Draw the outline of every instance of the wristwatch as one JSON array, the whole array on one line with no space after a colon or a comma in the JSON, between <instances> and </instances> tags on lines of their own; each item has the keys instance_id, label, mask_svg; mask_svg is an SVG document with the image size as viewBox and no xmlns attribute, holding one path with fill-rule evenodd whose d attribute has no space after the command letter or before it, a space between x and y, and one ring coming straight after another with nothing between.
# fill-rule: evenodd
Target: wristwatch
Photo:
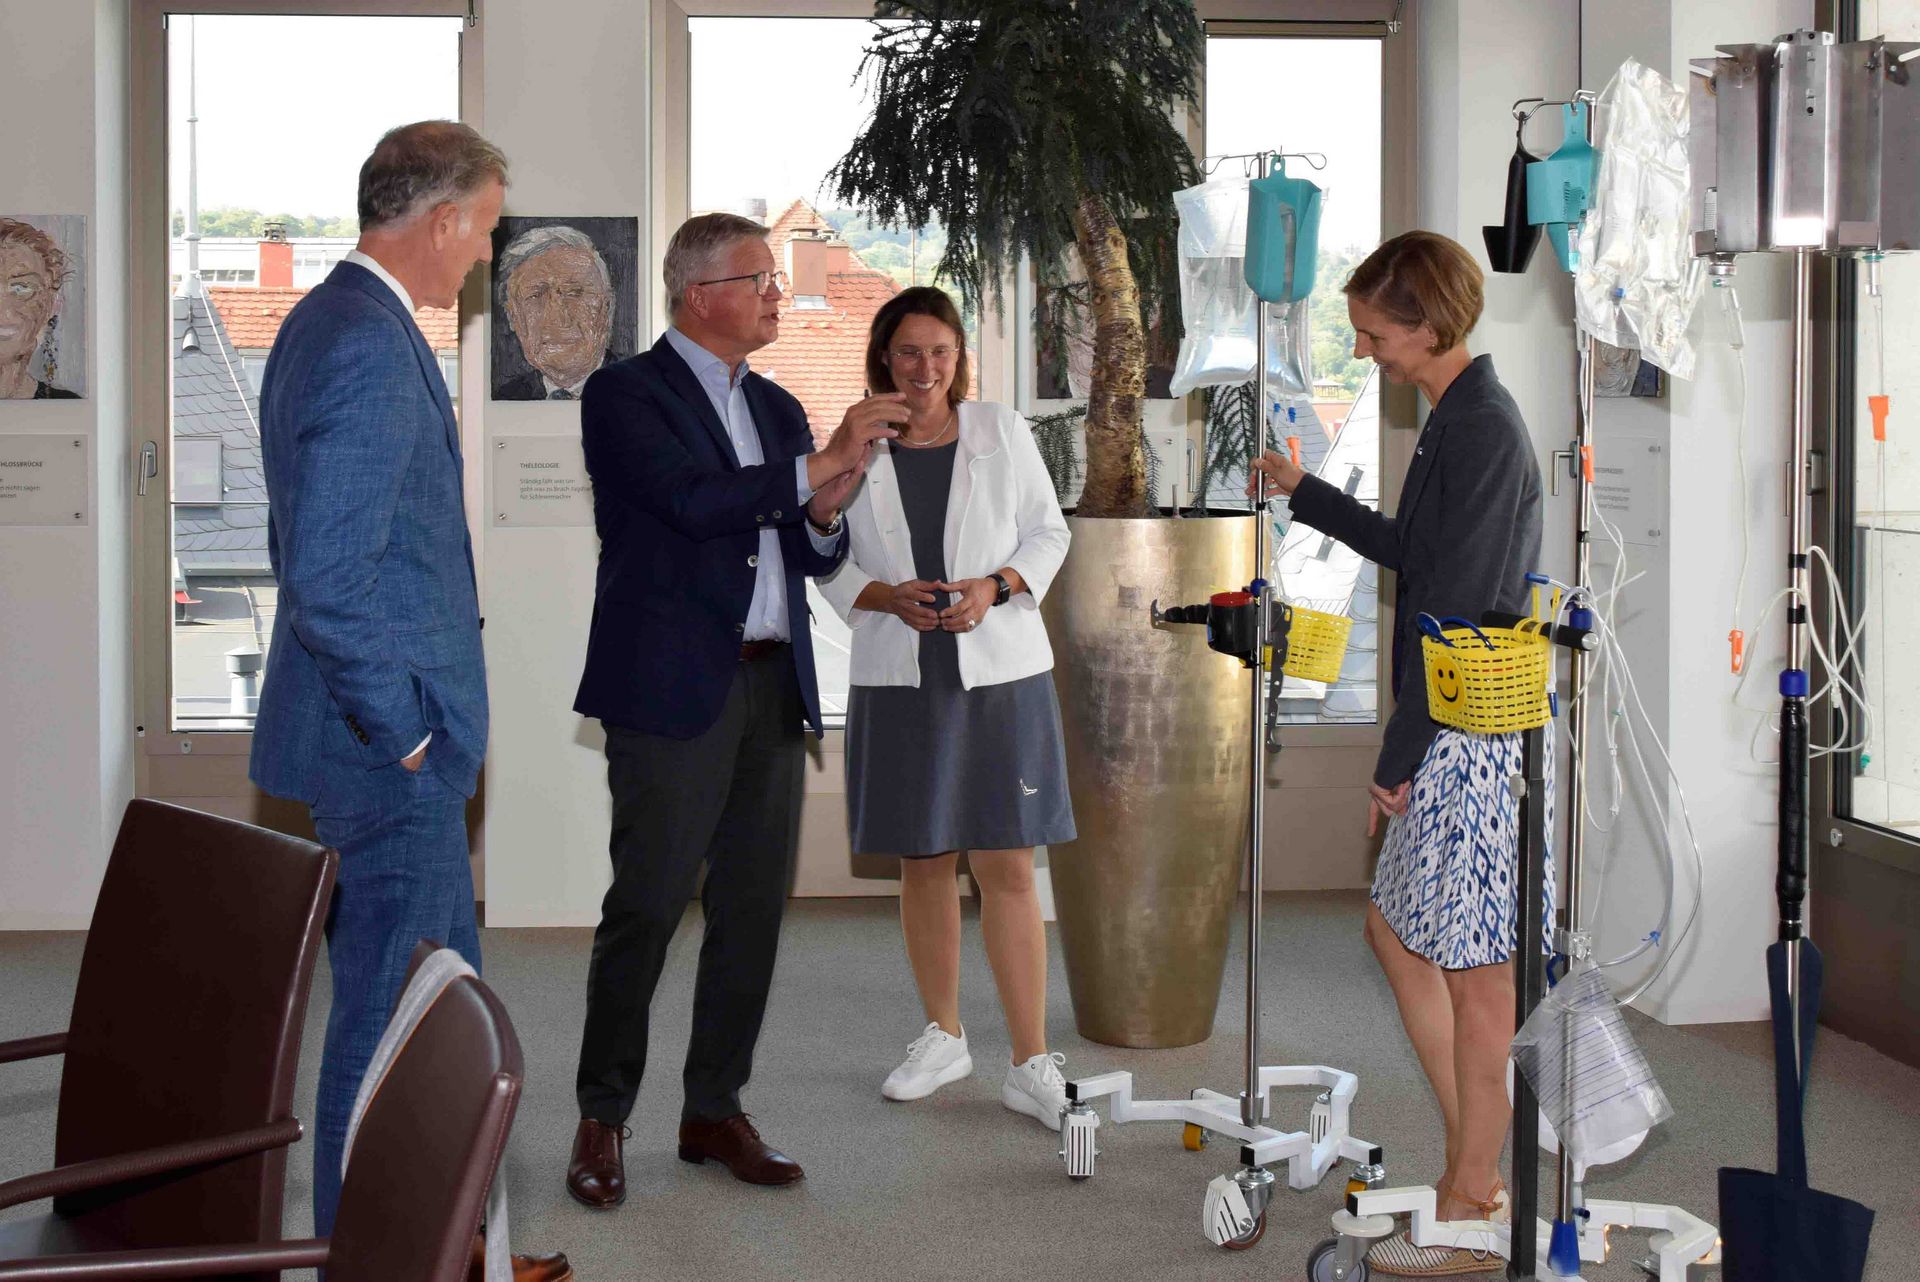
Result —
<instances>
[{"instance_id":1,"label":"wristwatch","mask_svg":"<svg viewBox=\"0 0 1920 1282\"><path fill-rule=\"evenodd\" d=\"M832 522L824 527L813 521L810 514L807 519L809 526L823 538L836 536L841 530L843 523L843 512L836 509Z\"/></svg>"},{"instance_id":2,"label":"wristwatch","mask_svg":"<svg viewBox=\"0 0 1920 1282\"><path fill-rule=\"evenodd\" d=\"M996 596L992 604L996 606L1005 604L1009 601L1012 594L1010 583L1001 573L996 572L988 576L997 584Z\"/></svg>"}]
</instances>

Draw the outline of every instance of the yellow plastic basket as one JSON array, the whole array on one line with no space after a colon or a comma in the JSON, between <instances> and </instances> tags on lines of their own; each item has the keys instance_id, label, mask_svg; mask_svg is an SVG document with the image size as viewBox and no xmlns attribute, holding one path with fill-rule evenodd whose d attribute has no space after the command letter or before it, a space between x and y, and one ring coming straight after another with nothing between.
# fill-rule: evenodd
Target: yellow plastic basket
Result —
<instances>
[{"instance_id":1,"label":"yellow plastic basket","mask_svg":"<svg viewBox=\"0 0 1920 1282\"><path fill-rule=\"evenodd\" d=\"M1516 628L1476 628L1454 619L1445 622L1462 625L1442 628L1442 639L1423 634L1422 645L1430 717L1444 725L1483 735L1522 731L1545 725L1550 716L1549 689L1553 660L1551 643L1538 633L1539 620L1529 619Z\"/></svg>"},{"instance_id":2,"label":"yellow plastic basket","mask_svg":"<svg viewBox=\"0 0 1920 1282\"><path fill-rule=\"evenodd\" d=\"M1301 680L1330 683L1337 680L1344 658L1353 622L1352 617L1314 610L1297 604L1292 607L1291 626L1288 635L1288 656L1283 668L1284 674Z\"/></svg>"}]
</instances>

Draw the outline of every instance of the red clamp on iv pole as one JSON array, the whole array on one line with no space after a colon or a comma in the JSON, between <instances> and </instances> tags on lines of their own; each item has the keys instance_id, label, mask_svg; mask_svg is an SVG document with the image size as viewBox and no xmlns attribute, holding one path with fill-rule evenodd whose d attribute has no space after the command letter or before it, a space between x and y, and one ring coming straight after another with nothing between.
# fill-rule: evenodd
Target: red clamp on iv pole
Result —
<instances>
[{"instance_id":1,"label":"red clamp on iv pole","mask_svg":"<svg viewBox=\"0 0 1920 1282\"><path fill-rule=\"evenodd\" d=\"M1890 408L1889 396L1883 394L1869 396L1868 401L1872 422L1873 439L1877 442L1884 442L1886 438L1886 423Z\"/></svg>"},{"instance_id":2,"label":"red clamp on iv pole","mask_svg":"<svg viewBox=\"0 0 1920 1282\"><path fill-rule=\"evenodd\" d=\"M1291 462L1297 467L1301 465L1301 438L1296 435L1291 435L1285 438L1288 448Z\"/></svg>"},{"instance_id":3,"label":"red clamp on iv pole","mask_svg":"<svg viewBox=\"0 0 1920 1282\"><path fill-rule=\"evenodd\" d=\"M1595 478L1593 458L1593 447L1589 445L1581 445L1580 453L1583 478L1588 485L1593 485Z\"/></svg>"},{"instance_id":4,"label":"red clamp on iv pole","mask_svg":"<svg viewBox=\"0 0 1920 1282\"><path fill-rule=\"evenodd\" d=\"M1736 628L1729 632L1728 637L1731 648L1731 672L1736 675L1740 673L1742 669L1744 653L1744 634L1743 630Z\"/></svg>"}]
</instances>

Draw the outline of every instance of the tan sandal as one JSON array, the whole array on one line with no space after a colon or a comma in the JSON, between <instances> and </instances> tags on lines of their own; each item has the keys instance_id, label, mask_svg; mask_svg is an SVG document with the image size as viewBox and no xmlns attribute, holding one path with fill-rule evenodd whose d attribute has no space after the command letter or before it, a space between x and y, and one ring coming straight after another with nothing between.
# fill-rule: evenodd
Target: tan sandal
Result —
<instances>
[{"instance_id":1,"label":"tan sandal","mask_svg":"<svg viewBox=\"0 0 1920 1282\"><path fill-rule=\"evenodd\" d=\"M1436 1184L1437 1199L1447 1198L1467 1204L1478 1212L1477 1218L1496 1224L1511 1223L1510 1198L1503 1182L1497 1176L1489 1198L1482 1200L1465 1195L1458 1187L1441 1182Z\"/></svg>"},{"instance_id":2,"label":"tan sandal","mask_svg":"<svg viewBox=\"0 0 1920 1282\"><path fill-rule=\"evenodd\" d=\"M1460 1247L1421 1247L1414 1244L1407 1233L1379 1241L1366 1258L1370 1270L1384 1275L1415 1278L1457 1276L1502 1271L1505 1260L1494 1250L1478 1251ZM1449 1197L1474 1207L1481 1219L1498 1224L1510 1219L1509 1201L1504 1184L1497 1180L1490 1199L1483 1200L1466 1197L1444 1182L1435 1184L1436 1200Z\"/></svg>"},{"instance_id":3,"label":"tan sandal","mask_svg":"<svg viewBox=\"0 0 1920 1282\"><path fill-rule=\"evenodd\" d=\"M1454 1276L1503 1271L1505 1260L1494 1251L1479 1252L1457 1247L1421 1247L1414 1245L1406 1233L1380 1240L1367 1255L1367 1264L1370 1270L1383 1275L1416 1278Z\"/></svg>"}]
</instances>

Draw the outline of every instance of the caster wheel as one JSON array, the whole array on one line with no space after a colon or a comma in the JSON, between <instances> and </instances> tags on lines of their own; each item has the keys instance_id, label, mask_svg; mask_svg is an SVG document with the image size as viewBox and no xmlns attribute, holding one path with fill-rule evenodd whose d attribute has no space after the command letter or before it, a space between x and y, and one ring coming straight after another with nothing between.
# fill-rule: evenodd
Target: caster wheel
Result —
<instances>
[{"instance_id":1,"label":"caster wheel","mask_svg":"<svg viewBox=\"0 0 1920 1282\"><path fill-rule=\"evenodd\" d=\"M1306 1265L1306 1277L1309 1282L1367 1282L1371 1275L1364 1257L1343 1275L1337 1272L1340 1263L1339 1254L1343 1239L1336 1237L1320 1242L1308 1255Z\"/></svg>"},{"instance_id":2,"label":"caster wheel","mask_svg":"<svg viewBox=\"0 0 1920 1282\"><path fill-rule=\"evenodd\" d=\"M1252 1228L1244 1234L1228 1239L1220 1244L1226 1249L1236 1251L1249 1249L1262 1239L1267 1223L1267 1214L1263 1211L1255 1220Z\"/></svg>"},{"instance_id":3,"label":"caster wheel","mask_svg":"<svg viewBox=\"0 0 1920 1282\"><path fill-rule=\"evenodd\" d=\"M1184 1123L1182 1135L1182 1146L1186 1151L1195 1152L1205 1150L1211 1138L1211 1132L1195 1123Z\"/></svg>"}]
</instances>

